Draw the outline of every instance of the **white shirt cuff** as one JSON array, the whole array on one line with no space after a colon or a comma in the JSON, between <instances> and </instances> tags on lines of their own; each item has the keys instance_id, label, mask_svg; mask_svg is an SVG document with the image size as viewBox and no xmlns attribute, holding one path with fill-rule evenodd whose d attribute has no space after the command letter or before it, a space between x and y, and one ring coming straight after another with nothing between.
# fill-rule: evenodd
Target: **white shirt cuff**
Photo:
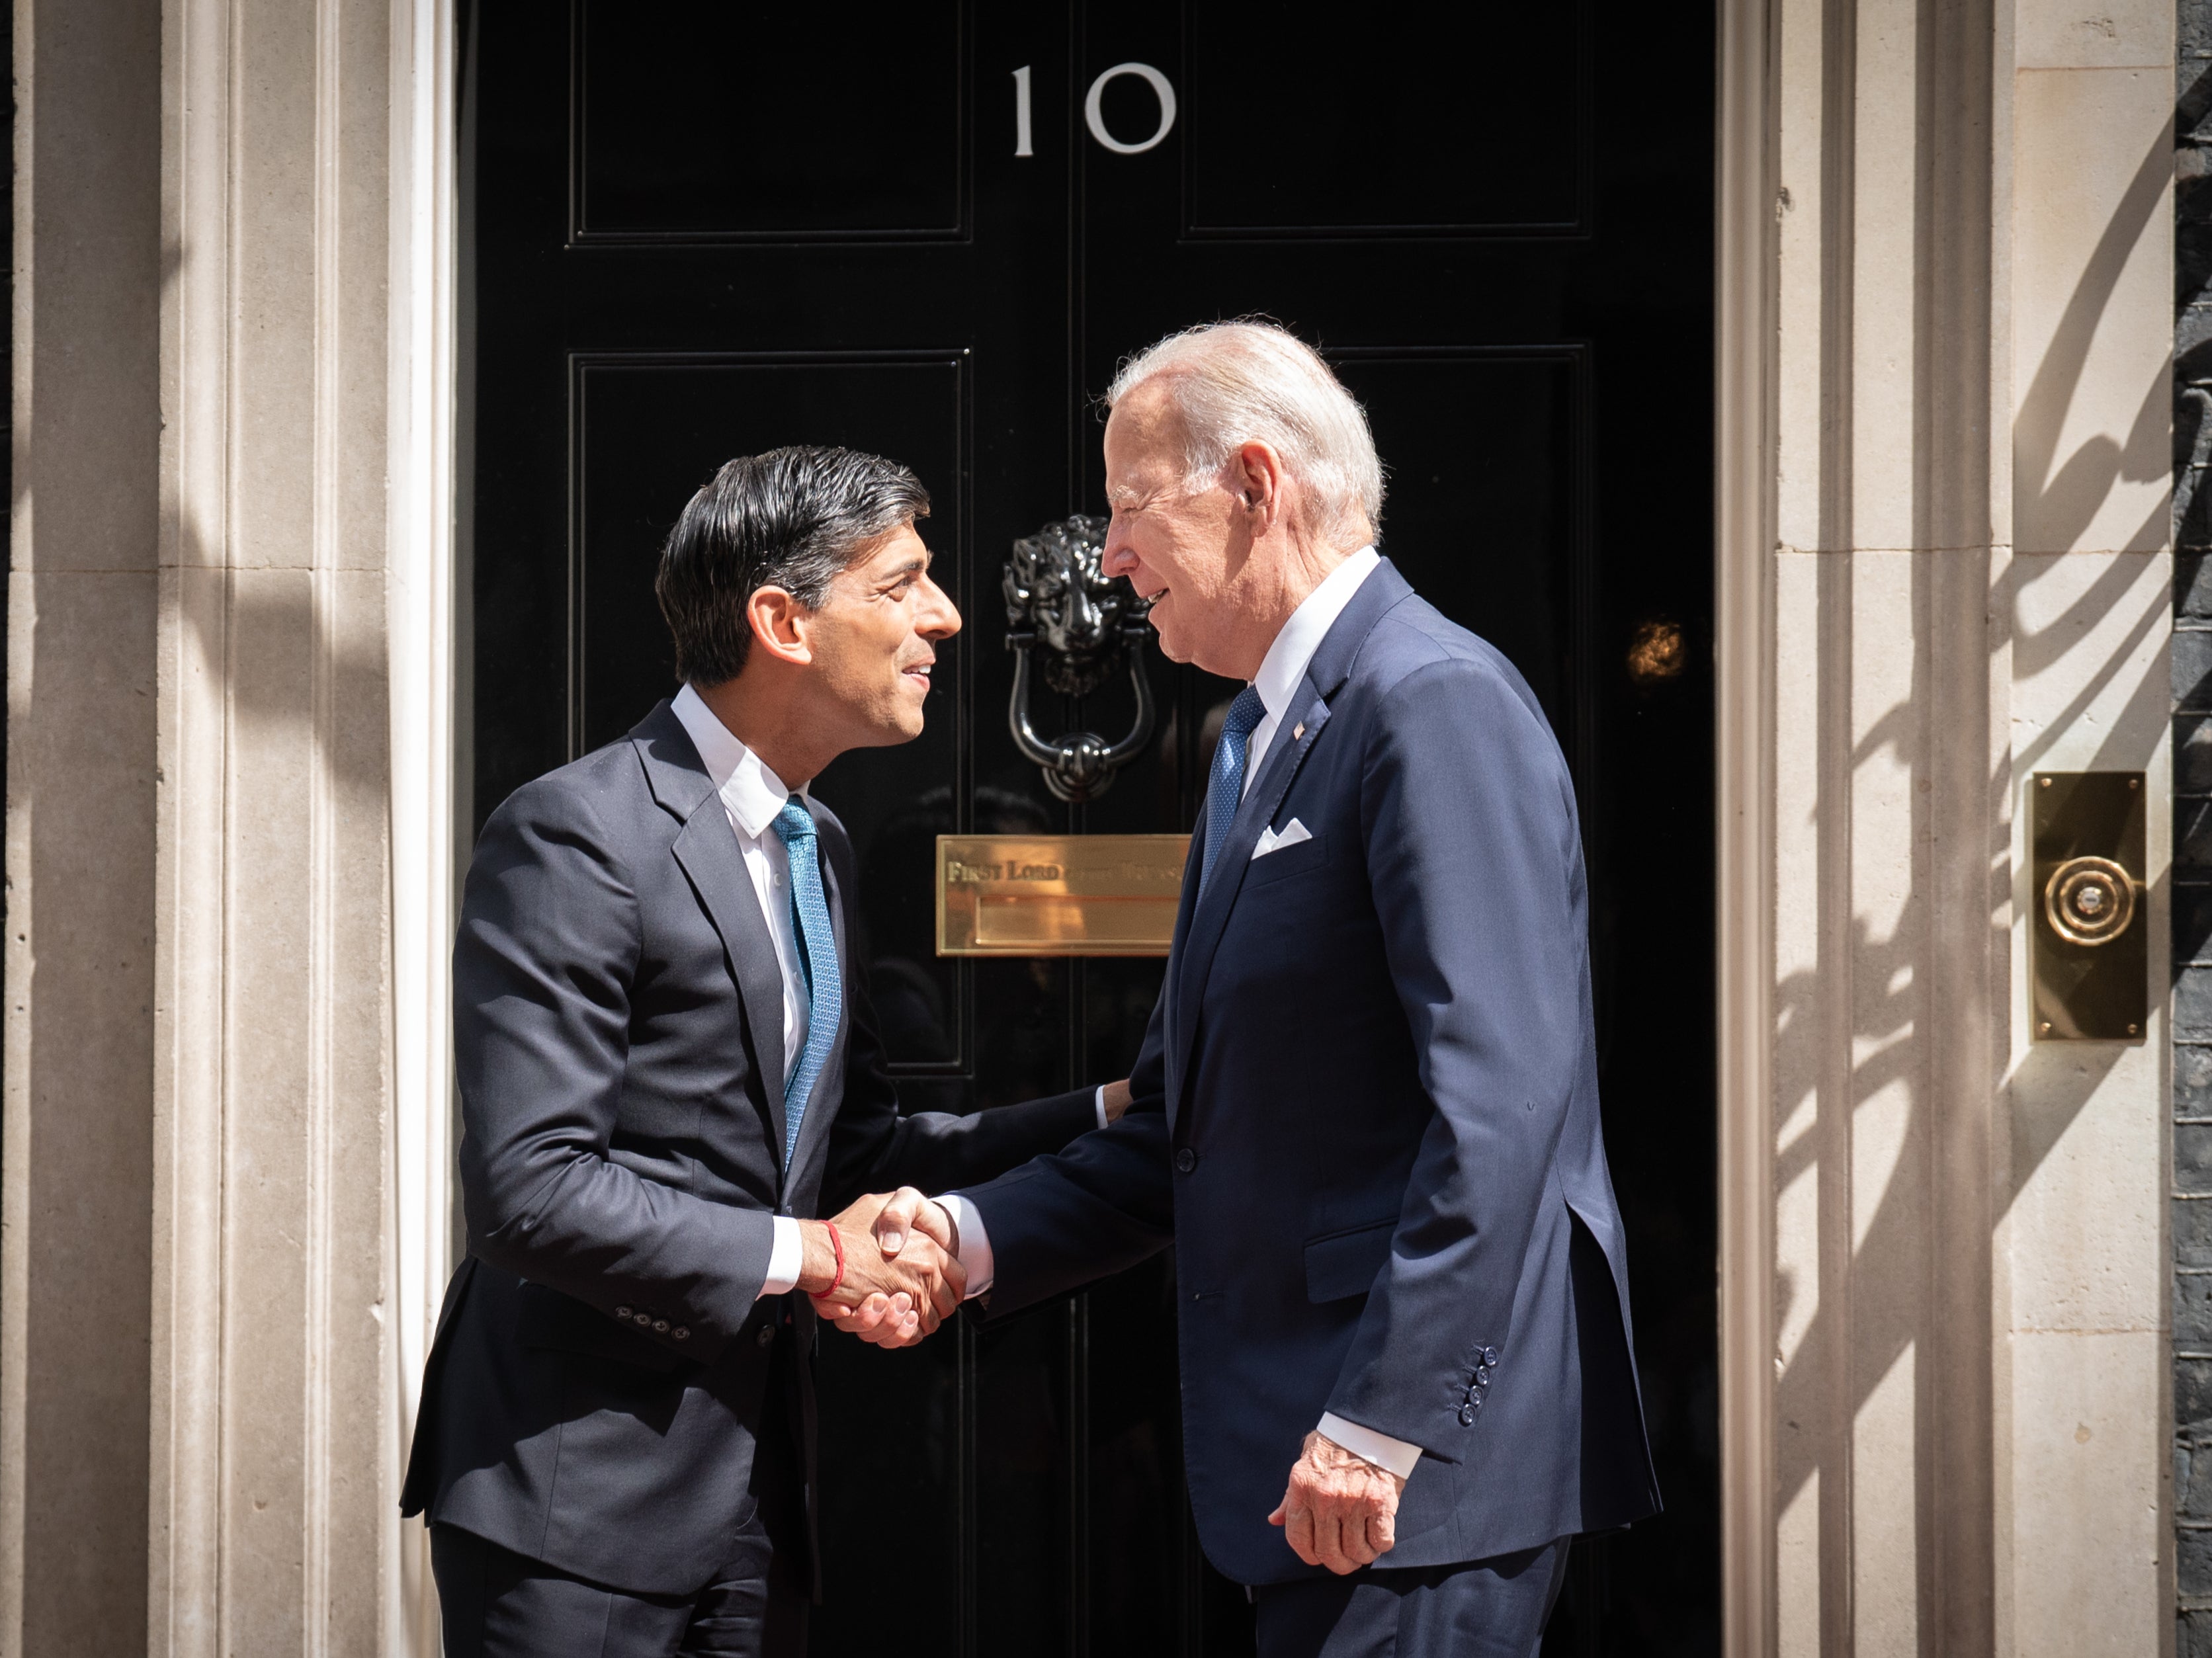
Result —
<instances>
[{"instance_id":1,"label":"white shirt cuff","mask_svg":"<svg viewBox=\"0 0 2212 1658\"><path fill-rule=\"evenodd\" d=\"M803 1269L804 1248L799 1222L793 1217L779 1215L773 1218L774 1235L770 1258L760 1298L785 1294L796 1286Z\"/></svg>"},{"instance_id":2,"label":"white shirt cuff","mask_svg":"<svg viewBox=\"0 0 2212 1658\"><path fill-rule=\"evenodd\" d=\"M957 1256L966 1275L965 1299L972 1299L988 1291L994 1278L994 1262L989 1241L980 1210L957 1193L946 1193L933 1199L951 1218L957 1236Z\"/></svg>"},{"instance_id":3,"label":"white shirt cuff","mask_svg":"<svg viewBox=\"0 0 2212 1658\"><path fill-rule=\"evenodd\" d=\"M1102 1130L1109 1126L1105 1100L1106 1085L1101 1085L1096 1090L1095 1104L1097 1127Z\"/></svg>"},{"instance_id":4,"label":"white shirt cuff","mask_svg":"<svg viewBox=\"0 0 2212 1658\"><path fill-rule=\"evenodd\" d=\"M1340 1447L1403 1479L1411 1477L1421 1453L1420 1448L1325 1412L1318 1424L1318 1431Z\"/></svg>"}]
</instances>

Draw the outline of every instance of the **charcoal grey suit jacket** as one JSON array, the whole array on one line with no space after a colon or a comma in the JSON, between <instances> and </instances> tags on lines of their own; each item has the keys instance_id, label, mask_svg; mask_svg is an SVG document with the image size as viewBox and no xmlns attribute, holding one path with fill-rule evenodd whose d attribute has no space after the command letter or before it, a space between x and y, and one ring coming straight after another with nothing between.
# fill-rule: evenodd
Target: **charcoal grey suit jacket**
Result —
<instances>
[{"instance_id":1,"label":"charcoal grey suit jacket","mask_svg":"<svg viewBox=\"0 0 2212 1658\"><path fill-rule=\"evenodd\" d=\"M725 1559L749 1505L748 1480L770 1370L770 1327L789 1317L789 1342L811 1355L815 1326L803 1296L761 1298L776 1216L833 1212L859 1193L910 1183L932 1191L991 1176L1095 1126L1090 1090L969 1116L898 1114L860 966L848 953L857 885L850 843L833 813L812 803L845 987L842 1040L816 1085L786 1169L782 987L776 952L725 809L682 725L665 701L627 737L518 790L488 822L469 871L454 960L456 1058L465 1126L459 1160L469 1250L448 1291L429 1363L402 1506L602 1584L647 1594L695 1592ZM798 1447L813 1490L811 1362L801 1360Z\"/></svg>"}]
</instances>

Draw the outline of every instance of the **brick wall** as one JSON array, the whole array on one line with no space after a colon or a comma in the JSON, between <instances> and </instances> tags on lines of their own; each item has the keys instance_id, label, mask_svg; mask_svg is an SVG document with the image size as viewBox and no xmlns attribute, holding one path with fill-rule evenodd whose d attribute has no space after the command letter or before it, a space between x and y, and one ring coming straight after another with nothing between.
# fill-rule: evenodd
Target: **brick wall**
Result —
<instances>
[{"instance_id":1,"label":"brick wall","mask_svg":"<svg viewBox=\"0 0 2212 1658\"><path fill-rule=\"evenodd\" d=\"M2212 456L2212 0L2178 0L2176 154L2175 541L2173 922L2173 1177L2172 1215L2178 1651L2181 1658L2212 1658L2212 487L2205 478Z\"/></svg>"}]
</instances>

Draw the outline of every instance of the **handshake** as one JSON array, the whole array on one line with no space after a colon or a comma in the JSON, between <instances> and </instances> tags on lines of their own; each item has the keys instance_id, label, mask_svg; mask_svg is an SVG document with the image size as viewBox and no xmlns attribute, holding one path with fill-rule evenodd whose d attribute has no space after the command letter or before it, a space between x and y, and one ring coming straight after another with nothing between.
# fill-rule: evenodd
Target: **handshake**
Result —
<instances>
[{"instance_id":1,"label":"handshake","mask_svg":"<svg viewBox=\"0 0 2212 1658\"><path fill-rule=\"evenodd\" d=\"M803 1252L798 1289L810 1297L817 1315L879 1347L908 1347L935 1331L964 1299L966 1282L956 1222L945 1207L910 1186L864 1197L830 1219L800 1222ZM1126 1078L1106 1084L1099 1090L1100 1114L1105 1126L1118 1121L1133 1103L1130 1084Z\"/></svg>"},{"instance_id":2,"label":"handshake","mask_svg":"<svg viewBox=\"0 0 2212 1658\"><path fill-rule=\"evenodd\" d=\"M965 1273L958 1260L957 1232L946 1210L911 1187L862 1198L832 1218L800 1223L804 1250L798 1288L808 1295L818 1315L874 1345L889 1347L911 1346L933 1332L956 1309L965 1294Z\"/></svg>"}]
</instances>

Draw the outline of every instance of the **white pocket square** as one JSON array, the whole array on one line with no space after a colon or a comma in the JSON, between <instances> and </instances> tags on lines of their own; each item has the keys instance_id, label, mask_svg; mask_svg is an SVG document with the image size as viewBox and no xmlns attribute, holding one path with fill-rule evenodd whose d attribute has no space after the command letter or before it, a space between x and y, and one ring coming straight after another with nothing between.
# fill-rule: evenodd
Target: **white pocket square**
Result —
<instances>
[{"instance_id":1,"label":"white pocket square","mask_svg":"<svg viewBox=\"0 0 2212 1658\"><path fill-rule=\"evenodd\" d=\"M1279 832L1271 828L1264 829L1255 843L1251 857L1255 860L1279 850L1312 840L1311 833L1294 817Z\"/></svg>"}]
</instances>

